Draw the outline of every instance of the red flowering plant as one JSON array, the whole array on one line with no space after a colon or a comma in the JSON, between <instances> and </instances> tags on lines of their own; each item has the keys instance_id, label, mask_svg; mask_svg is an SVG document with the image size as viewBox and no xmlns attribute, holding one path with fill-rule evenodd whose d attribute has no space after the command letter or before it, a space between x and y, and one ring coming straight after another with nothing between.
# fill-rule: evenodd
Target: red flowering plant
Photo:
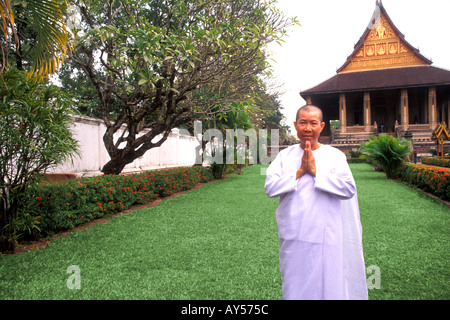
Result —
<instances>
[{"instance_id":1,"label":"red flowering plant","mask_svg":"<svg viewBox=\"0 0 450 320\"><path fill-rule=\"evenodd\" d=\"M433 157L422 157L421 160L422 163L425 164L444 167L450 168L450 158L448 157L441 158Z\"/></svg>"},{"instance_id":2,"label":"red flowering plant","mask_svg":"<svg viewBox=\"0 0 450 320\"><path fill-rule=\"evenodd\" d=\"M127 209L134 204L142 204L150 202L158 197L166 197L178 192L188 190L197 184L207 182L213 179L210 168L195 166L151 171L140 174L126 175L107 175L95 177L87 177L60 183L45 183L35 184L27 190L27 195L21 205L21 218L31 227L38 220L39 232L25 232L21 235L24 240L32 240L72 228L78 225L100 217L107 216Z\"/></svg>"},{"instance_id":3,"label":"red flowering plant","mask_svg":"<svg viewBox=\"0 0 450 320\"><path fill-rule=\"evenodd\" d=\"M413 186L421 189L445 200L450 200L450 168L431 166L430 165L418 164L405 163L401 175L402 180Z\"/></svg>"}]
</instances>

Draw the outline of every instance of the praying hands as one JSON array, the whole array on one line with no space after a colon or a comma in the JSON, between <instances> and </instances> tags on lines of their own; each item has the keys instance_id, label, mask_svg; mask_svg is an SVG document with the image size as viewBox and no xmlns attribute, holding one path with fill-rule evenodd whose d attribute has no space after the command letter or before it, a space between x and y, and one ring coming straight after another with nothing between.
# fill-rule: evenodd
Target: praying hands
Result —
<instances>
[{"instance_id":1,"label":"praying hands","mask_svg":"<svg viewBox=\"0 0 450 320\"><path fill-rule=\"evenodd\" d=\"M296 171L296 179L298 179L305 174L308 173L314 176L316 175L316 171L315 160L314 155L313 155L310 141L306 141L300 169Z\"/></svg>"}]
</instances>

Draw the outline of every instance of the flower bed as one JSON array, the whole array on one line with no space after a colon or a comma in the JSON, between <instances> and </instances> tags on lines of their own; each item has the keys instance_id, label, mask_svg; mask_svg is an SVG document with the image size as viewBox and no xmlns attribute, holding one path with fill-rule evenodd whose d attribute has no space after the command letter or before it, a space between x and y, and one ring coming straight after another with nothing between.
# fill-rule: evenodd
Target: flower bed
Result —
<instances>
[{"instance_id":1,"label":"flower bed","mask_svg":"<svg viewBox=\"0 0 450 320\"><path fill-rule=\"evenodd\" d=\"M83 178L60 183L48 183L36 184L28 189L19 213L19 217L17 221L17 228L18 236L25 240L34 240L66 230L91 220L123 211L135 204L142 204L147 203L159 197L166 197L178 192L189 190L197 184L214 180L210 168L195 166L151 171L145 173L132 175L106 176Z\"/></svg>"},{"instance_id":2,"label":"flower bed","mask_svg":"<svg viewBox=\"0 0 450 320\"><path fill-rule=\"evenodd\" d=\"M440 168L428 165L405 163L401 175L401 179L410 185L419 188L436 196L444 200L450 200L450 168Z\"/></svg>"},{"instance_id":3,"label":"flower bed","mask_svg":"<svg viewBox=\"0 0 450 320\"><path fill-rule=\"evenodd\" d=\"M442 159L441 159L434 157L422 157L421 160L422 164L424 164L438 166L450 168L450 157L445 157Z\"/></svg>"}]
</instances>

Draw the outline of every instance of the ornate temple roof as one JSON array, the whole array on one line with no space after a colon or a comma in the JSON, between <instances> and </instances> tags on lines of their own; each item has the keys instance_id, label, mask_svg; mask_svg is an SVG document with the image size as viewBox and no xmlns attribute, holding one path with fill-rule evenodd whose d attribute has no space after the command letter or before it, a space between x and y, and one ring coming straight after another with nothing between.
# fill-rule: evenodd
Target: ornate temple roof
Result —
<instances>
[{"instance_id":1,"label":"ornate temple roof","mask_svg":"<svg viewBox=\"0 0 450 320\"><path fill-rule=\"evenodd\" d=\"M409 87L439 85L450 85L450 71L430 66L432 61L423 56L420 52L406 41L404 36L395 26L383 6L381 0L377 0L374 13L364 33L356 44L352 53L338 70L335 76L312 88L301 92L301 96L305 98L310 95L338 92L367 90L372 89L402 88Z\"/></svg>"}]
</instances>

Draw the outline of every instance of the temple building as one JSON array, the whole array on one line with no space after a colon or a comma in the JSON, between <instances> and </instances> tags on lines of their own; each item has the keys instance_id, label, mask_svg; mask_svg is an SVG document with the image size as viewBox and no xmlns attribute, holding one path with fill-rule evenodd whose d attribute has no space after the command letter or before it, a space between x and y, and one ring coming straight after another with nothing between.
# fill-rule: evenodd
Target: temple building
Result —
<instances>
[{"instance_id":1,"label":"temple building","mask_svg":"<svg viewBox=\"0 0 450 320\"><path fill-rule=\"evenodd\" d=\"M404 35L396 28L382 4L381 0L377 0L374 14L367 28L355 46L353 52L333 77L310 89L300 92L301 97L309 104L315 104L324 110L324 121L328 124L332 120L339 120L339 127L335 131L327 125L323 135L330 137L330 143L342 149L350 149L356 147L370 135L383 132L398 136L413 136L415 145L422 145L424 149L433 145L431 138L432 132L440 122L450 124L450 71L432 66L432 62L406 41Z\"/></svg>"}]
</instances>

